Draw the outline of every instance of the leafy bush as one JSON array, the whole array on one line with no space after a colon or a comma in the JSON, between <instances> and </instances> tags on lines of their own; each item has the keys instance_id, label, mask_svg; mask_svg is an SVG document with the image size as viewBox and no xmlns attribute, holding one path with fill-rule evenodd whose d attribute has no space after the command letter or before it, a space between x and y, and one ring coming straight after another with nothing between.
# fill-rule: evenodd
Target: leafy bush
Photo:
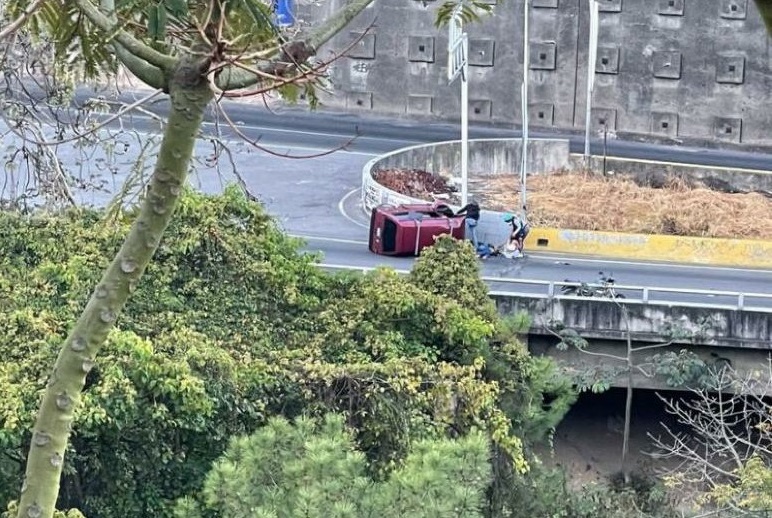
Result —
<instances>
[{"instance_id":1,"label":"leafy bush","mask_svg":"<svg viewBox=\"0 0 772 518\"><path fill-rule=\"evenodd\" d=\"M422 440L413 445L404 463L384 480L376 482L367 476L365 456L357 450L351 433L346 430L341 416L327 415L322 423L303 418L291 423L281 418L274 418L251 436L235 439L207 476L200 498L187 498L178 502L176 514L179 518L210 516L237 518L248 516L282 518L302 517L311 518L384 518L410 516L415 518L446 517L481 518L486 488L490 482L489 445L484 435L474 432L457 440Z\"/></svg>"}]
</instances>

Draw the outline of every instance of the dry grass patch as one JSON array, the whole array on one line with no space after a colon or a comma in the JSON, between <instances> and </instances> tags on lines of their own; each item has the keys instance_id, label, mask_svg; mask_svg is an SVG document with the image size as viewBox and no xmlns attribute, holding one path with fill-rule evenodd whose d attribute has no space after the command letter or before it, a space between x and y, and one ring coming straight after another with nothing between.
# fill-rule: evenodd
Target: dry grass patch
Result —
<instances>
[{"instance_id":1,"label":"dry grass patch","mask_svg":"<svg viewBox=\"0 0 772 518\"><path fill-rule=\"evenodd\" d=\"M528 177L529 217L534 225L571 229L733 238L772 239L772 200L759 193L729 194L702 187L692 187L682 180L670 179L663 188L642 187L628 179L604 178L587 174L567 173ZM496 210L509 210L520 205L519 180L515 175L486 178L484 187L479 185L484 207Z\"/></svg>"}]
</instances>

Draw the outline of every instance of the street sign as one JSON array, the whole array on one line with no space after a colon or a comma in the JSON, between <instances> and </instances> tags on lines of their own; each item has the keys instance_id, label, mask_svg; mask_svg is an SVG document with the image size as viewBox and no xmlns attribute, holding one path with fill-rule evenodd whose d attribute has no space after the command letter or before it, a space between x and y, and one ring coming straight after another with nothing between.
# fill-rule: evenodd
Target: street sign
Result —
<instances>
[{"instance_id":1,"label":"street sign","mask_svg":"<svg viewBox=\"0 0 772 518\"><path fill-rule=\"evenodd\" d=\"M295 23L295 0L273 0L272 4L275 15L276 25L283 27L293 26Z\"/></svg>"},{"instance_id":2,"label":"street sign","mask_svg":"<svg viewBox=\"0 0 772 518\"><path fill-rule=\"evenodd\" d=\"M597 57L599 14L599 5L597 0L590 0L590 18L589 41L588 55L586 103L585 127L584 163L586 168L590 168L590 132L591 120L592 98L594 89L595 75L595 69Z\"/></svg>"},{"instance_id":3,"label":"street sign","mask_svg":"<svg viewBox=\"0 0 772 518\"><path fill-rule=\"evenodd\" d=\"M463 31L463 22L461 12L461 7L459 4L454 10L448 25L449 29L448 42L448 78L449 84L453 83L460 74L463 81L466 81L466 75L465 66L467 63L466 46L467 35Z\"/></svg>"},{"instance_id":4,"label":"street sign","mask_svg":"<svg viewBox=\"0 0 772 518\"><path fill-rule=\"evenodd\" d=\"M468 202L468 112L469 108L468 93L468 65L467 61L468 45L467 35L463 31L462 9L459 4L453 11L449 25L448 42L448 80L450 85L461 75L461 202L464 207Z\"/></svg>"}]
</instances>

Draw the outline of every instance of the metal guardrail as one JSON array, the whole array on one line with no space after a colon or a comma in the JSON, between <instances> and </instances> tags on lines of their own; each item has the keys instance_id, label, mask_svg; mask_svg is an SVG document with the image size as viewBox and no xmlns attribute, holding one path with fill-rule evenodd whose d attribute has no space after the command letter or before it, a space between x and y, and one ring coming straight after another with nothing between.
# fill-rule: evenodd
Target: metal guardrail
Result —
<instances>
[{"instance_id":1,"label":"metal guardrail","mask_svg":"<svg viewBox=\"0 0 772 518\"><path fill-rule=\"evenodd\" d=\"M584 283L564 281L552 281L483 276L482 280L491 286L490 295L553 300L592 300L596 302L606 302L639 305L673 305L684 307L772 313L772 293L760 293L661 287L653 287L613 284L614 293L622 294L625 298L592 297L562 294L560 289L565 286L586 286L592 288L603 288L604 285L597 283ZM379 269L372 267L321 263L320 268L336 271L353 271L365 273ZM397 273L404 275L409 274L408 270L391 269ZM506 285L507 289L496 289L498 284ZM714 300L724 300L722 304ZM703 299L715 299L710 302ZM508 289L510 286L516 289Z\"/></svg>"}]
</instances>

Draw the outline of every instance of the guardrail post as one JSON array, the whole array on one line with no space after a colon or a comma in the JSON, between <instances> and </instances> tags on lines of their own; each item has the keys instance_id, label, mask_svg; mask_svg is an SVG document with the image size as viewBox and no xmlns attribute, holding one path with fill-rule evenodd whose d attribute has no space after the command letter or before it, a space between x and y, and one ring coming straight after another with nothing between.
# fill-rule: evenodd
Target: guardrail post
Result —
<instances>
[{"instance_id":1,"label":"guardrail post","mask_svg":"<svg viewBox=\"0 0 772 518\"><path fill-rule=\"evenodd\" d=\"M744 307L744 303L745 295L744 293L740 293L738 296L738 306L737 304L738 309L743 309Z\"/></svg>"},{"instance_id":2,"label":"guardrail post","mask_svg":"<svg viewBox=\"0 0 772 518\"><path fill-rule=\"evenodd\" d=\"M552 282L550 282L548 286L548 297L549 299L553 299L554 297L555 288L555 284Z\"/></svg>"},{"instance_id":3,"label":"guardrail post","mask_svg":"<svg viewBox=\"0 0 772 518\"><path fill-rule=\"evenodd\" d=\"M649 300L649 288L645 287L644 286L642 293L642 301L644 304L648 304Z\"/></svg>"}]
</instances>

